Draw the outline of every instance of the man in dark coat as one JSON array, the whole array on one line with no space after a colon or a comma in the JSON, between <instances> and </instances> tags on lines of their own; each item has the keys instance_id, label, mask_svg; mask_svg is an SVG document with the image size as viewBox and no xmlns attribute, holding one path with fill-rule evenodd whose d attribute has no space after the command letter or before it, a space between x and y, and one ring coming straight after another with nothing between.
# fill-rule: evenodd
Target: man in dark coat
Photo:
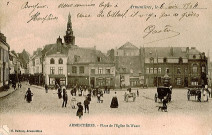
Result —
<instances>
[{"instance_id":1,"label":"man in dark coat","mask_svg":"<svg viewBox=\"0 0 212 135\"><path fill-rule=\"evenodd\" d=\"M80 120L81 116L83 116L83 105L82 107L81 102L77 103L78 108L76 116L80 116L79 117Z\"/></svg>"},{"instance_id":2,"label":"man in dark coat","mask_svg":"<svg viewBox=\"0 0 212 135\"><path fill-rule=\"evenodd\" d=\"M89 106L90 102L87 96L86 99L84 101L85 112L86 114L86 110L87 110L89 114Z\"/></svg>"},{"instance_id":3,"label":"man in dark coat","mask_svg":"<svg viewBox=\"0 0 212 135\"><path fill-rule=\"evenodd\" d=\"M68 99L67 91L63 89L64 93L63 94L63 102L62 107L66 106L64 107L66 107Z\"/></svg>"},{"instance_id":4,"label":"man in dark coat","mask_svg":"<svg viewBox=\"0 0 212 135\"><path fill-rule=\"evenodd\" d=\"M58 91L57 95L58 93L58 98L61 99L62 97L62 91L60 87L59 86Z\"/></svg>"}]
</instances>

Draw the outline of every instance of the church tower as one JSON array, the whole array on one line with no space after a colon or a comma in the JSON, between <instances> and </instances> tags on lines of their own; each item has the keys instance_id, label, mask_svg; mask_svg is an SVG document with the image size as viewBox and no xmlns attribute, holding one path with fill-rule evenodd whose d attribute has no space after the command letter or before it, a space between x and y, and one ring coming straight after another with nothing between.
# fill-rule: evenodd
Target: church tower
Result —
<instances>
[{"instance_id":1,"label":"church tower","mask_svg":"<svg viewBox=\"0 0 212 135\"><path fill-rule=\"evenodd\" d=\"M73 34L72 26L71 17L70 12L68 16L68 20L66 34L64 37L64 40L66 44L76 45L75 44L75 36Z\"/></svg>"}]
</instances>

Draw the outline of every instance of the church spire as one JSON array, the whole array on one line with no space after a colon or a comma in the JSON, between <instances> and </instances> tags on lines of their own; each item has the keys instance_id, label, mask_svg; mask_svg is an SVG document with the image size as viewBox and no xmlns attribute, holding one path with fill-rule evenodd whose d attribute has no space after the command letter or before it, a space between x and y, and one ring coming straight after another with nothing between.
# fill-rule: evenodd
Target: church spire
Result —
<instances>
[{"instance_id":1,"label":"church spire","mask_svg":"<svg viewBox=\"0 0 212 135\"><path fill-rule=\"evenodd\" d=\"M72 25L70 12L69 12L67 25L66 36L65 34L64 39L66 44L70 44L74 45L75 43L75 38L73 34Z\"/></svg>"}]
</instances>

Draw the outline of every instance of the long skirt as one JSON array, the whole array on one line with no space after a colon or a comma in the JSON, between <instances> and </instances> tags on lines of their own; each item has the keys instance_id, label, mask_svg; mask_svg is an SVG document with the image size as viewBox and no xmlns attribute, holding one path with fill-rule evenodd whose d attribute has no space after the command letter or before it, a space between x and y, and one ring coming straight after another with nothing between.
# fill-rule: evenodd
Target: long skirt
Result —
<instances>
[{"instance_id":1,"label":"long skirt","mask_svg":"<svg viewBox=\"0 0 212 135\"><path fill-rule=\"evenodd\" d=\"M113 97L111 103L110 107L113 108L118 108L118 101L117 97Z\"/></svg>"}]
</instances>

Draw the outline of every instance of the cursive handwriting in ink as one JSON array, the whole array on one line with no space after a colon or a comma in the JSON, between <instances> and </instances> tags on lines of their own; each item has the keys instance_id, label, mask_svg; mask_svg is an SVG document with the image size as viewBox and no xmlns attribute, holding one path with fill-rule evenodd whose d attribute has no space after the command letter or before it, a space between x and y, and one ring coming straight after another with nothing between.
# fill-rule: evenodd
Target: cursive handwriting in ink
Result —
<instances>
[{"instance_id":1,"label":"cursive handwriting in ink","mask_svg":"<svg viewBox=\"0 0 212 135\"><path fill-rule=\"evenodd\" d=\"M158 41L167 39L175 37L179 35L180 35L180 33L176 31L173 30L171 25L167 25L162 29L158 30L160 29L157 29L155 25L151 25L147 26L144 30L144 33L147 33L143 36L143 40L144 39L148 37L151 37L153 35L158 35L164 33L168 34L167 35L166 37L163 37L160 39L158 39L147 43L150 43Z\"/></svg>"},{"instance_id":2,"label":"cursive handwriting in ink","mask_svg":"<svg viewBox=\"0 0 212 135\"><path fill-rule=\"evenodd\" d=\"M45 21L57 20L59 18L55 16L52 15L54 14L50 14L43 17L40 17L40 12L35 13L37 14L32 15L29 21L26 22L28 23L32 21L41 21L43 23Z\"/></svg>"},{"instance_id":3,"label":"cursive handwriting in ink","mask_svg":"<svg viewBox=\"0 0 212 135\"><path fill-rule=\"evenodd\" d=\"M34 9L44 8L48 8L48 6L46 5L40 5L40 3L35 4L31 5L30 6L29 2L25 2L22 6L21 9L32 9L32 10L29 15L30 15L36 10Z\"/></svg>"}]
</instances>

